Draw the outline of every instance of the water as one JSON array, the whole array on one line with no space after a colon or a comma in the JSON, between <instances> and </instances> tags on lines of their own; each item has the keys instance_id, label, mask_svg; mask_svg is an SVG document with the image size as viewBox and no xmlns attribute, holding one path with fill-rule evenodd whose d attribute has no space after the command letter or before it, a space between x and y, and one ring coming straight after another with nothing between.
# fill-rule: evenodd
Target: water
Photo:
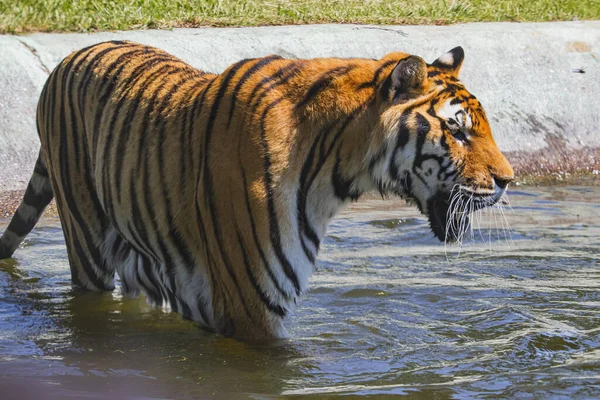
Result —
<instances>
[{"instance_id":1,"label":"water","mask_svg":"<svg viewBox=\"0 0 600 400\"><path fill-rule=\"evenodd\" d=\"M151 308L142 301L123 298L118 294L73 293L62 235L57 220L45 219L11 260L0 261L0 387L3 399L71 398L75 399L252 398L326 398L339 396L381 398L404 395L410 398L600 398L600 187L515 188L510 195L513 210L507 217L514 232L508 241L503 230L484 228L474 242L460 249L444 246L431 237L425 220L400 201L372 199L358 203L338 217L330 227L311 286L288 323L292 339L263 345L249 345L207 333L177 315ZM497 216L492 226L501 227L501 219Z\"/></svg>"}]
</instances>

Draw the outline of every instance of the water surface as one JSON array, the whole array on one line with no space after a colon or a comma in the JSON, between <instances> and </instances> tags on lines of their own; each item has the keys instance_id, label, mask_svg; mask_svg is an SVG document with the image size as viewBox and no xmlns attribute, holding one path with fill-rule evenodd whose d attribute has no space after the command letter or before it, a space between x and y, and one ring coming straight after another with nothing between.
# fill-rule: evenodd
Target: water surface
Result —
<instances>
[{"instance_id":1,"label":"water surface","mask_svg":"<svg viewBox=\"0 0 600 400\"><path fill-rule=\"evenodd\" d=\"M143 300L124 299L118 292L103 294L76 292L71 289L69 269L60 225L56 219L43 220L11 260L0 261L0 388L3 399L71 398L76 399L308 398L353 397L387 398L402 395L412 398L600 398L600 187L522 188L516 187L510 194L513 210L507 213L512 235L498 212L483 217L482 228L464 247L445 246L432 237L425 220L401 201L372 199L359 202L340 215L330 226L310 288L287 323L293 339L262 345L250 345L213 335L174 314L148 307Z\"/></svg>"}]
</instances>

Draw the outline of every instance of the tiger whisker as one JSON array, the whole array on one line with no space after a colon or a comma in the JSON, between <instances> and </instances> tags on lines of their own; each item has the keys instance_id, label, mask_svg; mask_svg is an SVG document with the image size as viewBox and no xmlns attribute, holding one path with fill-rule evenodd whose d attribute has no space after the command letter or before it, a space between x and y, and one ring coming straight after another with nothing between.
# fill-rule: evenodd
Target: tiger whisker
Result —
<instances>
[{"instance_id":1,"label":"tiger whisker","mask_svg":"<svg viewBox=\"0 0 600 400\"><path fill-rule=\"evenodd\" d=\"M506 209L512 209L506 195L502 196L501 200L496 200L492 197L477 197L476 193L462 190L462 188L455 185L452 189L448 209L446 215L446 225L444 245L445 256L448 260L448 240L452 235L455 239L455 243L458 249L457 257L459 256L465 243L468 234L471 241L476 242L477 233L482 242L488 245L491 252L494 230L496 236L496 240L502 240L511 243L514 232L510 226L506 213ZM488 230L487 239L484 235L483 229ZM487 228L484 227L484 221L487 221ZM492 229L493 225L498 228Z\"/></svg>"},{"instance_id":2,"label":"tiger whisker","mask_svg":"<svg viewBox=\"0 0 600 400\"><path fill-rule=\"evenodd\" d=\"M473 198L474 195L472 194L471 193L469 210L469 214L471 217L471 219L475 209L475 206ZM471 238L472 241L474 241L474 224L471 222L467 228L468 229L470 230Z\"/></svg>"},{"instance_id":3,"label":"tiger whisker","mask_svg":"<svg viewBox=\"0 0 600 400\"><path fill-rule=\"evenodd\" d=\"M508 243L512 245L514 244L513 240L514 232L511 227L505 212L505 209L501 203L499 207L501 218L502 225L507 243Z\"/></svg>"},{"instance_id":4,"label":"tiger whisker","mask_svg":"<svg viewBox=\"0 0 600 400\"><path fill-rule=\"evenodd\" d=\"M444 249L445 255L448 261L447 249L448 239L450 231L456 232L456 227L454 226L455 216L457 208L457 202L460 198L461 194L458 189L452 196L448 209L446 217L446 222L447 220L446 226L444 242ZM457 183L452 189L451 193L455 191L459 186Z\"/></svg>"}]
</instances>

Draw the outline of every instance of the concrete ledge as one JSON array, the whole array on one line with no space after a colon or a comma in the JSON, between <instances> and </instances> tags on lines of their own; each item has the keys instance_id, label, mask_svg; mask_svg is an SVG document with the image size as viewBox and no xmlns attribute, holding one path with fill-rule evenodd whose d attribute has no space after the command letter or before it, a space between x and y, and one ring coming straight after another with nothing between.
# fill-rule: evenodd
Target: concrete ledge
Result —
<instances>
[{"instance_id":1,"label":"concrete ledge","mask_svg":"<svg viewBox=\"0 0 600 400\"><path fill-rule=\"evenodd\" d=\"M91 44L112 39L127 39L156 46L168 51L201 69L218 72L239 59L276 53L286 57L303 58L335 56L379 58L390 51L403 51L419 55L430 61L456 45L462 45L467 53L460 79L484 104L498 144L508 155L520 174L543 174L576 170L592 172L600 167L600 21L552 23L482 23L447 26L391 26L317 25L285 27L178 29L170 31L138 31L85 34L35 34L27 36L0 35L0 191L23 189L27 184L39 147L35 125L35 112L37 99L49 72L70 52Z\"/></svg>"}]
</instances>

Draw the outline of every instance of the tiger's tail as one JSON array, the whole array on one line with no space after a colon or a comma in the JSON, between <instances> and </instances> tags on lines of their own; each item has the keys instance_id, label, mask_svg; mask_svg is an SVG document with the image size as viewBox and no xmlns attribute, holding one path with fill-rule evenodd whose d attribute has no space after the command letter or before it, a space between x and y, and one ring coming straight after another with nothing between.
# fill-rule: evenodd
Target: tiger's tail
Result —
<instances>
[{"instance_id":1,"label":"tiger's tail","mask_svg":"<svg viewBox=\"0 0 600 400\"><path fill-rule=\"evenodd\" d=\"M19 245L34 227L38 221L44 210L53 198L53 194L48 171L40 154L35 165L34 171L22 200L10 223L0 239L0 259L10 258Z\"/></svg>"}]
</instances>

